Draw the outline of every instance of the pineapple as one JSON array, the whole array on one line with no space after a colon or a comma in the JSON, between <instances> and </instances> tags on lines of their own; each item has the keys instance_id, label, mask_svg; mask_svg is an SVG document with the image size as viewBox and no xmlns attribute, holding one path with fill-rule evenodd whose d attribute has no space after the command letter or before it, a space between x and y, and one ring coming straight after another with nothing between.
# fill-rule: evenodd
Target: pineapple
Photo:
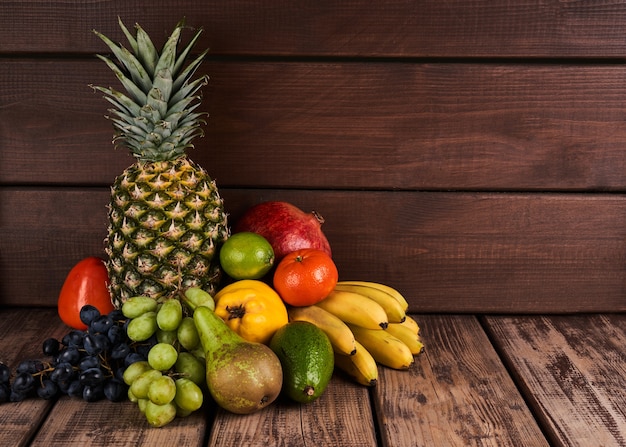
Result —
<instances>
[{"instance_id":1,"label":"pineapple","mask_svg":"<svg viewBox=\"0 0 626 447\"><path fill-rule=\"evenodd\" d=\"M134 37L119 19L119 24L129 42L132 52L94 30L112 51L112 57L99 56L117 76L127 93L94 85L114 107L110 112L115 132L114 143L128 148L137 161L114 180L108 209L109 225L105 245L112 301L118 309L129 297L140 295L162 300L182 292L190 287L201 287L213 296L220 280L219 249L230 233L222 201L215 183L203 169L187 157L186 150L193 147L192 140L202 135L203 113L194 112L200 102L197 92L208 80L207 75L190 81L205 55L205 51L184 67L184 62L201 32L197 32L182 52L176 53L177 46L184 23L179 22L159 53L146 32L137 24Z\"/></svg>"}]
</instances>

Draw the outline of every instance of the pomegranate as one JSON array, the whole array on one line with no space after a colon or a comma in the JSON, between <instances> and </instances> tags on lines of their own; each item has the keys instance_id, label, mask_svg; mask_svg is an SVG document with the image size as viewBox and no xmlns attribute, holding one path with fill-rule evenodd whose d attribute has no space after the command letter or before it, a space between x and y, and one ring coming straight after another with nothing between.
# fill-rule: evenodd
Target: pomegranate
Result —
<instances>
[{"instance_id":1,"label":"pomegranate","mask_svg":"<svg viewBox=\"0 0 626 447\"><path fill-rule=\"evenodd\" d=\"M299 249L310 248L321 250L331 256L331 250L330 245L321 228L324 219L317 212L306 213L290 203L278 201L268 201L256 205L248 209L235 225L234 232L250 231L259 234L268 240L274 251L275 258L277 263L287 254Z\"/></svg>"}]
</instances>

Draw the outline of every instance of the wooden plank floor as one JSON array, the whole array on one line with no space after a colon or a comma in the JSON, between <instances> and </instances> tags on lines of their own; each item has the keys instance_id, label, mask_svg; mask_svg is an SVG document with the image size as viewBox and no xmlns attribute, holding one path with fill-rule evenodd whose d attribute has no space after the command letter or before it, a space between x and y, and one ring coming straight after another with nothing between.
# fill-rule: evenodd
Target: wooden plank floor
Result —
<instances>
[{"instance_id":1,"label":"wooden plank floor","mask_svg":"<svg viewBox=\"0 0 626 447\"><path fill-rule=\"evenodd\" d=\"M500 316L486 318L486 322L498 347L533 409L544 426L549 437L555 445L578 446L626 446L626 320L626 314L602 314L600 315L513 317Z\"/></svg>"},{"instance_id":2,"label":"wooden plank floor","mask_svg":"<svg viewBox=\"0 0 626 447\"><path fill-rule=\"evenodd\" d=\"M539 447L548 445L535 421L478 322L475 316L428 315L415 317L422 327L420 333L424 339L426 348L408 374L381 368L382 376L374 394L374 400L384 446L459 446L478 445Z\"/></svg>"},{"instance_id":3,"label":"wooden plank floor","mask_svg":"<svg viewBox=\"0 0 626 447\"><path fill-rule=\"evenodd\" d=\"M311 405L297 405L282 399L267 409L248 416L232 415L207 403L206 410L158 429L150 428L133 403L87 402L65 397L53 403L36 399L0 405L0 445L15 446L242 446L443 446L624 446L626 437L626 362L623 348L626 344L626 314L563 316L486 317L445 315L414 315L421 326L426 349L408 372L380 368L379 385L371 390L354 384L340 373L335 374L326 393ZM39 358L40 343L49 336L60 337L67 331L51 308L0 308L0 360L14 367L21 358Z\"/></svg>"}]
</instances>

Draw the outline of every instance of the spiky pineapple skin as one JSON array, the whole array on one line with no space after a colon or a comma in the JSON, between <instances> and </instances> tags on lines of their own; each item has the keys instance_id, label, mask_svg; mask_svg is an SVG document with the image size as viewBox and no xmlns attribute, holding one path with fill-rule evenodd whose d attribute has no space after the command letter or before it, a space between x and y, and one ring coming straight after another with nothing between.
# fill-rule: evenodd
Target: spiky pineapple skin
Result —
<instances>
[{"instance_id":1,"label":"spiky pineapple skin","mask_svg":"<svg viewBox=\"0 0 626 447\"><path fill-rule=\"evenodd\" d=\"M201 167L183 155L172 161L139 161L129 167L117 177L111 188L108 235L105 242L112 300L116 307L121 307L124 301L133 296L141 295L160 300L197 285L211 294L215 293L220 280L219 249L230 233L222 199L214 181Z\"/></svg>"}]
</instances>

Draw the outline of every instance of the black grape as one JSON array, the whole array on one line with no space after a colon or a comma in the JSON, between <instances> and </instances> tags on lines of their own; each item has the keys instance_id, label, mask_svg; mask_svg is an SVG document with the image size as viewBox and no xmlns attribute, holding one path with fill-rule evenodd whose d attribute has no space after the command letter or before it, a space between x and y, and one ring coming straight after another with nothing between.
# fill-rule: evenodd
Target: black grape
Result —
<instances>
[{"instance_id":1,"label":"black grape","mask_svg":"<svg viewBox=\"0 0 626 447\"><path fill-rule=\"evenodd\" d=\"M9 383L10 378L11 374L10 368L6 365L2 363L0 363L0 384L5 384Z\"/></svg>"},{"instance_id":2,"label":"black grape","mask_svg":"<svg viewBox=\"0 0 626 447\"><path fill-rule=\"evenodd\" d=\"M93 320L100 316L100 312L95 306L91 305L86 305L81 308L79 315L81 322L88 326L92 323Z\"/></svg>"},{"instance_id":3,"label":"black grape","mask_svg":"<svg viewBox=\"0 0 626 447\"><path fill-rule=\"evenodd\" d=\"M50 380L57 382L63 382L69 380L74 374L74 370L72 365L66 362L62 362L57 364L56 366L50 374Z\"/></svg>"},{"instance_id":4,"label":"black grape","mask_svg":"<svg viewBox=\"0 0 626 447\"><path fill-rule=\"evenodd\" d=\"M128 387L123 381L116 379L111 379L106 381L104 385L104 394L106 398L110 401L114 402L118 402L123 400L127 397L128 393Z\"/></svg>"},{"instance_id":5,"label":"black grape","mask_svg":"<svg viewBox=\"0 0 626 447\"><path fill-rule=\"evenodd\" d=\"M104 382L105 378L103 371L99 368L89 368L81 373L79 376L79 380L83 385L91 387L95 386L100 385Z\"/></svg>"},{"instance_id":6,"label":"black grape","mask_svg":"<svg viewBox=\"0 0 626 447\"><path fill-rule=\"evenodd\" d=\"M104 388L102 384L98 385L92 386L85 386L83 390L83 400L90 402L95 402L104 398Z\"/></svg>"},{"instance_id":7,"label":"black grape","mask_svg":"<svg viewBox=\"0 0 626 447\"><path fill-rule=\"evenodd\" d=\"M12 384L12 389L18 393L27 394L34 389L34 385L35 383L34 378L31 373L26 372L22 372L17 375Z\"/></svg>"},{"instance_id":8,"label":"black grape","mask_svg":"<svg viewBox=\"0 0 626 447\"><path fill-rule=\"evenodd\" d=\"M41 398L48 400L58 396L60 392L57 384L52 381L48 379L44 379L41 383L41 386L37 387L37 395Z\"/></svg>"},{"instance_id":9,"label":"black grape","mask_svg":"<svg viewBox=\"0 0 626 447\"><path fill-rule=\"evenodd\" d=\"M7 383L1 383L0 386L0 403L8 402L10 397L11 392L10 387Z\"/></svg>"},{"instance_id":10,"label":"black grape","mask_svg":"<svg viewBox=\"0 0 626 447\"><path fill-rule=\"evenodd\" d=\"M72 365L76 365L80 362L81 354L78 349L78 348L71 346L65 348L60 351L57 357L57 362L61 363L62 362L66 362Z\"/></svg>"},{"instance_id":11,"label":"black grape","mask_svg":"<svg viewBox=\"0 0 626 447\"><path fill-rule=\"evenodd\" d=\"M49 338L44 341L42 350L44 355L51 356L55 356L59 353L60 347L60 343L57 339L53 338Z\"/></svg>"}]
</instances>

